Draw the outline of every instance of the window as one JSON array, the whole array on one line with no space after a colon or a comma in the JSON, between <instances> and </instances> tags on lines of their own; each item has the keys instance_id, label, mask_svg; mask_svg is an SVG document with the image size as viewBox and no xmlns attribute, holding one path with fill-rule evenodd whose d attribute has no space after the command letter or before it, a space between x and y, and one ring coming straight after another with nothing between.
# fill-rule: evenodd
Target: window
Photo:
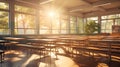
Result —
<instances>
[{"instance_id":1,"label":"window","mask_svg":"<svg viewBox=\"0 0 120 67\"><path fill-rule=\"evenodd\" d=\"M120 25L120 17L119 19L115 19L115 25Z\"/></svg>"},{"instance_id":2,"label":"window","mask_svg":"<svg viewBox=\"0 0 120 67\"><path fill-rule=\"evenodd\" d=\"M77 29L77 17L75 17L71 16L70 19L70 33L72 34L76 34L77 32L76 27Z\"/></svg>"},{"instance_id":3,"label":"window","mask_svg":"<svg viewBox=\"0 0 120 67\"><path fill-rule=\"evenodd\" d=\"M78 30L79 34L85 33L84 32L84 23L82 18L78 17L77 19L78 25Z\"/></svg>"},{"instance_id":4,"label":"window","mask_svg":"<svg viewBox=\"0 0 120 67\"><path fill-rule=\"evenodd\" d=\"M8 35L9 33L9 22L8 24L9 20L9 16L8 7L9 7L7 3L1 2L0 3L0 9L4 9L5 10L0 10L0 35Z\"/></svg>"},{"instance_id":5,"label":"window","mask_svg":"<svg viewBox=\"0 0 120 67\"><path fill-rule=\"evenodd\" d=\"M36 27L35 18L35 14L34 16L35 12L35 9L28 7L21 6L17 5L15 5L15 12L16 10L15 15L15 34L35 34L35 30L36 28L35 25Z\"/></svg>"},{"instance_id":6,"label":"window","mask_svg":"<svg viewBox=\"0 0 120 67\"><path fill-rule=\"evenodd\" d=\"M8 7L8 3L0 2L0 9L7 9L8 11L9 5Z\"/></svg>"},{"instance_id":7,"label":"window","mask_svg":"<svg viewBox=\"0 0 120 67\"><path fill-rule=\"evenodd\" d=\"M120 14L112 14L114 15L110 15L102 16L101 27L101 32L104 33L112 33L112 25L120 25Z\"/></svg>"},{"instance_id":8,"label":"window","mask_svg":"<svg viewBox=\"0 0 120 67\"><path fill-rule=\"evenodd\" d=\"M35 34L35 29L34 31L35 27L35 19L34 21L35 17L34 16L23 14L16 13L15 16L15 33L18 34Z\"/></svg>"},{"instance_id":9,"label":"window","mask_svg":"<svg viewBox=\"0 0 120 67\"><path fill-rule=\"evenodd\" d=\"M98 17L89 17L88 19L87 17L87 22L95 21L95 23L98 23ZM96 33L98 33L98 31L93 32Z\"/></svg>"},{"instance_id":10,"label":"window","mask_svg":"<svg viewBox=\"0 0 120 67\"><path fill-rule=\"evenodd\" d=\"M54 16L49 16L49 12L45 10L41 10L40 13L40 18L39 31L40 34L68 34L69 28L68 15L62 15L64 14L60 15L57 13L56 12Z\"/></svg>"},{"instance_id":11,"label":"window","mask_svg":"<svg viewBox=\"0 0 120 67\"><path fill-rule=\"evenodd\" d=\"M50 23L51 20L45 17L40 17L40 34L50 34L51 32L51 21Z\"/></svg>"},{"instance_id":12,"label":"window","mask_svg":"<svg viewBox=\"0 0 120 67\"><path fill-rule=\"evenodd\" d=\"M35 9L28 7L17 5L15 5L15 11L20 12L31 14L35 14Z\"/></svg>"},{"instance_id":13,"label":"window","mask_svg":"<svg viewBox=\"0 0 120 67\"><path fill-rule=\"evenodd\" d=\"M60 20L57 18L53 20L52 23L52 34L59 34L60 32Z\"/></svg>"},{"instance_id":14,"label":"window","mask_svg":"<svg viewBox=\"0 0 120 67\"><path fill-rule=\"evenodd\" d=\"M45 10L41 10L40 13L40 17L39 30L39 34L60 34L60 17L58 13L56 12L54 13L53 11L49 10L50 11L43 9Z\"/></svg>"},{"instance_id":15,"label":"window","mask_svg":"<svg viewBox=\"0 0 120 67\"><path fill-rule=\"evenodd\" d=\"M112 28L113 22L112 20L104 20L100 23L103 23L101 25L101 29L102 31L100 32L105 33L111 33L112 32Z\"/></svg>"},{"instance_id":16,"label":"window","mask_svg":"<svg viewBox=\"0 0 120 67\"><path fill-rule=\"evenodd\" d=\"M61 19L61 34L68 34L69 32L69 24L68 20L63 19L62 21Z\"/></svg>"},{"instance_id":17,"label":"window","mask_svg":"<svg viewBox=\"0 0 120 67\"><path fill-rule=\"evenodd\" d=\"M86 19L89 21L90 20L98 21L98 17L91 17Z\"/></svg>"}]
</instances>

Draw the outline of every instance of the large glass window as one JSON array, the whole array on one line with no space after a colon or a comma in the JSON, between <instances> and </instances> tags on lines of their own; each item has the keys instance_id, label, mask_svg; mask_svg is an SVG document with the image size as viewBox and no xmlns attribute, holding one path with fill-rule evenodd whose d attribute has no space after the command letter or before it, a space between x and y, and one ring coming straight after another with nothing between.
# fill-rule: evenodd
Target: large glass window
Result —
<instances>
[{"instance_id":1,"label":"large glass window","mask_svg":"<svg viewBox=\"0 0 120 67\"><path fill-rule=\"evenodd\" d=\"M115 19L115 25L120 25L120 17L119 19Z\"/></svg>"},{"instance_id":2,"label":"large glass window","mask_svg":"<svg viewBox=\"0 0 120 67\"><path fill-rule=\"evenodd\" d=\"M9 8L8 3L0 2L0 9L8 9Z\"/></svg>"},{"instance_id":3,"label":"large glass window","mask_svg":"<svg viewBox=\"0 0 120 67\"><path fill-rule=\"evenodd\" d=\"M66 20L64 19L62 20L61 21L61 34L68 34L69 32L69 23L67 19Z\"/></svg>"},{"instance_id":4,"label":"large glass window","mask_svg":"<svg viewBox=\"0 0 120 67\"><path fill-rule=\"evenodd\" d=\"M80 34L84 33L84 25L83 18L78 17L77 19L78 27L78 33Z\"/></svg>"},{"instance_id":5,"label":"large glass window","mask_svg":"<svg viewBox=\"0 0 120 67\"><path fill-rule=\"evenodd\" d=\"M22 14L16 13L15 16L15 30L16 34L34 34L35 32L34 33L35 25L35 17L30 15Z\"/></svg>"},{"instance_id":6,"label":"large glass window","mask_svg":"<svg viewBox=\"0 0 120 67\"><path fill-rule=\"evenodd\" d=\"M40 17L40 34L50 34L51 32L51 20L45 17Z\"/></svg>"},{"instance_id":7,"label":"large glass window","mask_svg":"<svg viewBox=\"0 0 120 67\"><path fill-rule=\"evenodd\" d=\"M70 33L72 34L76 34L77 32L76 27L77 29L77 17L75 17L71 16L70 19Z\"/></svg>"},{"instance_id":8,"label":"large glass window","mask_svg":"<svg viewBox=\"0 0 120 67\"><path fill-rule=\"evenodd\" d=\"M116 19L114 20L115 24L116 25L120 25L120 14L116 14Z\"/></svg>"},{"instance_id":9,"label":"large glass window","mask_svg":"<svg viewBox=\"0 0 120 67\"><path fill-rule=\"evenodd\" d=\"M5 35L9 34L9 22L8 24L9 20L9 16L8 7L9 7L7 3L1 2L0 3L0 9L4 9L5 10L0 10L0 33L1 35Z\"/></svg>"},{"instance_id":10,"label":"large glass window","mask_svg":"<svg viewBox=\"0 0 120 67\"><path fill-rule=\"evenodd\" d=\"M15 15L15 34L35 34L35 32L36 26L35 28L36 25L35 21L35 17L34 13L35 15L35 10L33 8L21 6L15 5L15 12L16 10Z\"/></svg>"},{"instance_id":11,"label":"large glass window","mask_svg":"<svg viewBox=\"0 0 120 67\"><path fill-rule=\"evenodd\" d=\"M114 15L110 15L102 16L101 27L101 32L104 33L112 33L112 25L120 25L120 14L112 14Z\"/></svg>"},{"instance_id":12,"label":"large glass window","mask_svg":"<svg viewBox=\"0 0 120 67\"><path fill-rule=\"evenodd\" d=\"M68 15L60 15L56 12L54 13L56 14L52 13L49 14L49 12L45 10L41 10L40 13L40 26L39 24L40 29L39 27L40 34L68 34L69 28ZM54 14L53 17L52 14Z\"/></svg>"},{"instance_id":13,"label":"large glass window","mask_svg":"<svg viewBox=\"0 0 120 67\"><path fill-rule=\"evenodd\" d=\"M57 18L53 20L52 23L52 34L59 34L60 32L60 20Z\"/></svg>"},{"instance_id":14,"label":"large glass window","mask_svg":"<svg viewBox=\"0 0 120 67\"><path fill-rule=\"evenodd\" d=\"M91 18L87 18L87 22L91 21L92 20L96 22L97 24L98 22L98 17L89 17Z\"/></svg>"},{"instance_id":15,"label":"large glass window","mask_svg":"<svg viewBox=\"0 0 120 67\"><path fill-rule=\"evenodd\" d=\"M39 28L40 26L39 30L39 34L59 34L60 32L60 24L59 13L58 15L57 11L49 10L49 11L46 9L44 9L40 11L40 19Z\"/></svg>"},{"instance_id":16,"label":"large glass window","mask_svg":"<svg viewBox=\"0 0 120 67\"><path fill-rule=\"evenodd\" d=\"M35 9L23 6L17 5L15 5L15 11L20 12L31 14L35 14Z\"/></svg>"},{"instance_id":17,"label":"large glass window","mask_svg":"<svg viewBox=\"0 0 120 67\"><path fill-rule=\"evenodd\" d=\"M113 20L102 20L101 23L102 23L101 26L101 33L111 33L112 31Z\"/></svg>"}]
</instances>

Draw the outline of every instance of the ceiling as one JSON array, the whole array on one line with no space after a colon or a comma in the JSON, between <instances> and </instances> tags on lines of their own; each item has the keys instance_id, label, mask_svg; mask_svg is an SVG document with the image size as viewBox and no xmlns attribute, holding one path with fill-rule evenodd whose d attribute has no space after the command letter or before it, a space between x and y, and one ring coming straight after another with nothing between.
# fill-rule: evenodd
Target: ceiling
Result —
<instances>
[{"instance_id":1,"label":"ceiling","mask_svg":"<svg viewBox=\"0 0 120 67\"><path fill-rule=\"evenodd\" d=\"M37 4L41 7L46 6L53 6L57 8L63 8L67 11L72 14L72 13L78 15L90 16L103 15L113 13L120 13L120 0L15 0L17 1L21 1L28 2L32 4Z\"/></svg>"}]
</instances>

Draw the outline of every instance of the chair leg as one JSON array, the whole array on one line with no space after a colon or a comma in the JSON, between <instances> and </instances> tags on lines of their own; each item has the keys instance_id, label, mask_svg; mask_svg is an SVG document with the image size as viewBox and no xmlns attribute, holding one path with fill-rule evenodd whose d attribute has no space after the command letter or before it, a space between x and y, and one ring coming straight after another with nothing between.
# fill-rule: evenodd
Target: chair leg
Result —
<instances>
[{"instance_id":1,"label":"chair leg","mask_svg":"<svg viewBox=\"0 0 120 67\"><path fill-rule=\"evenodd\" d=\"M0 60L1 64L4 60L4 52L0 52L0 57L1 55Z\"/></svg>"}]
</instances>

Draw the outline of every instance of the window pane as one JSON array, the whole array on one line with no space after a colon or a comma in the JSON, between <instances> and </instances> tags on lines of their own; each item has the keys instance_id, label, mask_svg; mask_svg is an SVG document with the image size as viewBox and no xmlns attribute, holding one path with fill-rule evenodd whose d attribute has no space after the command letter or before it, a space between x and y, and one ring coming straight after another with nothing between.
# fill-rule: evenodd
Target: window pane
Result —
<instances>
[{"instance_id":1,"label":"window pane","mask_svg":"<svg viewBox=\"0 0 120 67\"><path fill-rule=\"evenodd\" d=\"M61 18L64 19L68 19L68 15L61 15Z\"/></svg>"},{"instance_id":2,"label":"window pane","mask_svg":"<svg viewBox=\"0 0 120 67\"><path fill-rule=\"evenodd\" d=\"M120 19L115 19L115 25L120 25Z\"/></svg>"},{"instance_id":3,"label":"window pane","mask_svg":"<svg viewBox=\"0 0 120 67\"><path fill-rule=\"evenodd\" d=\"M52 30L52 34L59 34L59 31L61 30Z\"/></svg>"},{"instance_id":4,"label":"window pane","mask_svg":"<svg viewBox=\"0 0 120 67\"><path fill-rule=\"evenodd\" d=\"M113 20L103 20L101 23L101 31L104 33L111 33L112 31ZM104 31L103 32L103 30L104 30Z\"/></svg>"},{"instance_id":5,"label":"window pane","mask_svg":"<svg viewBox=\"0 0 120 67\"><path fill-rule=\"evenodd\" d=\"M61 20L61 29L68 29L69 28L69 24L67 20Z\"/></svg>"},{"instance_id":6,"label":"window pane","mask_svg":"<svg viewBox=\"0 0 120 67\"><path fill-rule=\"evenodd\" d=\"M76 32L77 34L76 29L71 29L70 32L72 34L76 34Z\"/></svg>"},{"instance_id":7,"label":"window pane","mask_svg":"<svg viewBox=\"0 0 120 67\"><path fill-rule=\"evenodd\" d=\"M35 34L35 27L36 29L35 24L35 16L26 14L15 13L15 34Z\"/></svg>"},{"instance_id":8,"label":"window pane","mask_svg":"<svg viewBox=\"0 0 120 67\"><path fill-rule=\"evenodd\" d=\"M70 21L76 21L76 17L72 16L70 16Z\"/></svg>"},{"instance_id":9,"label":"window pane","mask_svg":"<svg viewBox=\"0 0 120 67\"><path fill-rule=\"evenodd\" d=\"M9 29L0 29L0 35L8 35L9 33Z\"/></svg>"},{"instance_id":10,"label":"window pane","mask_svg":"<svg viewBox=\"0 0 120 67\"><path fill-rule=\"evenodd\" d=\"M0 11L0 34L8 34L9 32L9 31L8 27L9 29L8 20L9 22L8 18L9 20L8 16L8 12Z\"/></svg>"},{"instance_id":11,"label":"window pane","mask_svg":"<svg viewBox=\"0 0 120 67\"><path fill-rule=\"evenodd\" d=\"M43 34L50 34L51 30L46 30L40 29L40 32L38 33Z\"/></svg>"},{"instance_id":12,"label":"window pane","mask_svg":"<svg viewBox=\"0 0 120 67\"><path fill-rule=\"evenodd\" d=\"M35 34L35 30L33 29L26 29L25 34Z\"/></svg>"},{"instance_id":13,"label":"window pane","mask_svg":"<svg viewBox=\"0 0 120 67\"><path fill-rule=\"evenodd\" d=\"M52 22L52 29L60 29L60 24L59 19L54 19Z\"/></svg>"},{"instance_id":14,"label":"window pane","mask_svg":"<svg viewBox=\"0 0 120 67\"><path fill-rule=\"evenodd\" d=\"M9 8L7 3L1 2L0 3L0 9L8 9Z\"/></svg>"},{"instance_id":15,"label":"window pane","mask_svg":"<svg viewBox=\"0 0 120 67\"><path fill-rule=\"evenodd\" d=\"M102 16L102 19L107 19L107 16Z\"/></svg>"},{"instance_id":16,"label":"window pane","mask_svg":"<svg viewBox=\"0 0 120 67\"><path fill-rule=\"evenodd\" d=\"M116 18L120 18L120 14L116 14Z\"/></svg>"},{"instance_id":17,"label":"window pane","mask_svg":"<svg viewBox=\"0 0 120 67\"><path fill-rule=\"evenodd\" d=\"M70 21L70 29L76 29L76 21Z\"/></svg>"},{"instance_id":18,"label":"window pane","mask_svg":"<svg viewBox=\"0 0 120 67\"><path fill-rule=\"evenodd\" d=\"M84 26L83 19L81 18L77 18L78 24L78 28L79 32L78 30L79 33L84 33Z\"/></svg>"},{"instance_id":19,"label":"window pane","mask_svg":"<svg viewBox=\"0 0 120 67\"><path fill-rule=\"evenodd\" d=\"M15 34L35 34L35 30L33 29L15 29Z\"/></svg>"},{"instance_id":20,"label":"window pane","mask_svg":"<svg viewBox=\"0 0 120 67\"><path fill-rule=\"evenodd\" d=\"M101 29L106 29L106 25L107 21L106 20L102 20L101 23Z\"/></svg>"},{"instance_id":21,"label":"window pane","mask_svg":"<svg viewBox=\"0 0 120 67\"><path fill-rule=\"evenodd\" d=\"M112 30L113 20L108 20L106 24L106 29L108 29Z\"/></svg>"},{"instance_id":22,"label":"window pane","mask_svg":"<svg viewBox=\"0 0 120 67\"><path fill-rule=\"evenodd\" d=\"M25 30L23 29L15 29L15 34L25 34Z\"/></svg>"},{"instance_id":23,"label":"window pane","mask_svg":"<svg viewBox=\"0 0 120 67\"><path fill-rule=\"evenodd\" d=\"M108 19L115 18L117 16L115 15L108 15Z\"/></svg>"},{"instance_id":24,"label":"window pane","mask_svg":"<svg viewBox=\"0 0 120 67\"><path fill-rule=\"evenodd\" d=\"M68 34L68 30L61 30L61 34Z\"/></svg>"},{"instance_id":25,"label":"window pane","mask_svg":"<svg viewBox=\"0 0 120 67\"><path fill-rule=\"evenodd\" d=\"M15 5L15 11L23 12L26 13L35 14L35 9L23 6Z\"/></svg>"},{"instance_id":26,"label":"window pane","mask_svg":"<svg viewBox=\"0 0 120 67\"><path fill-rule=\"evenodd\" d=\"M89 17L91 18L87 18L87 20L98 20L98 17Z\"/></svg>"},{"instance_id":27,"label":"window pane","mask_svg":"<svg viewBox=\"0 0 120 67\"><path fill-rule=\"evenodd\" d=\"M50 31L52 27L51 26L52 24L50 23L52 23L50 19L49 18L41 17L40 20L40 34L50 34L52 32Z\"/></svg>"},{"instance_id":28,"label":"window pane","mask_svg":"<svg viewBox=\"0 0 120 67\"><path fill-rule=\"evenodd\" d=\"M15 16L15 28L35 28L35 17L31 15L24 14L20 14L16 13Z\"/></svg>"}]
</instances>

